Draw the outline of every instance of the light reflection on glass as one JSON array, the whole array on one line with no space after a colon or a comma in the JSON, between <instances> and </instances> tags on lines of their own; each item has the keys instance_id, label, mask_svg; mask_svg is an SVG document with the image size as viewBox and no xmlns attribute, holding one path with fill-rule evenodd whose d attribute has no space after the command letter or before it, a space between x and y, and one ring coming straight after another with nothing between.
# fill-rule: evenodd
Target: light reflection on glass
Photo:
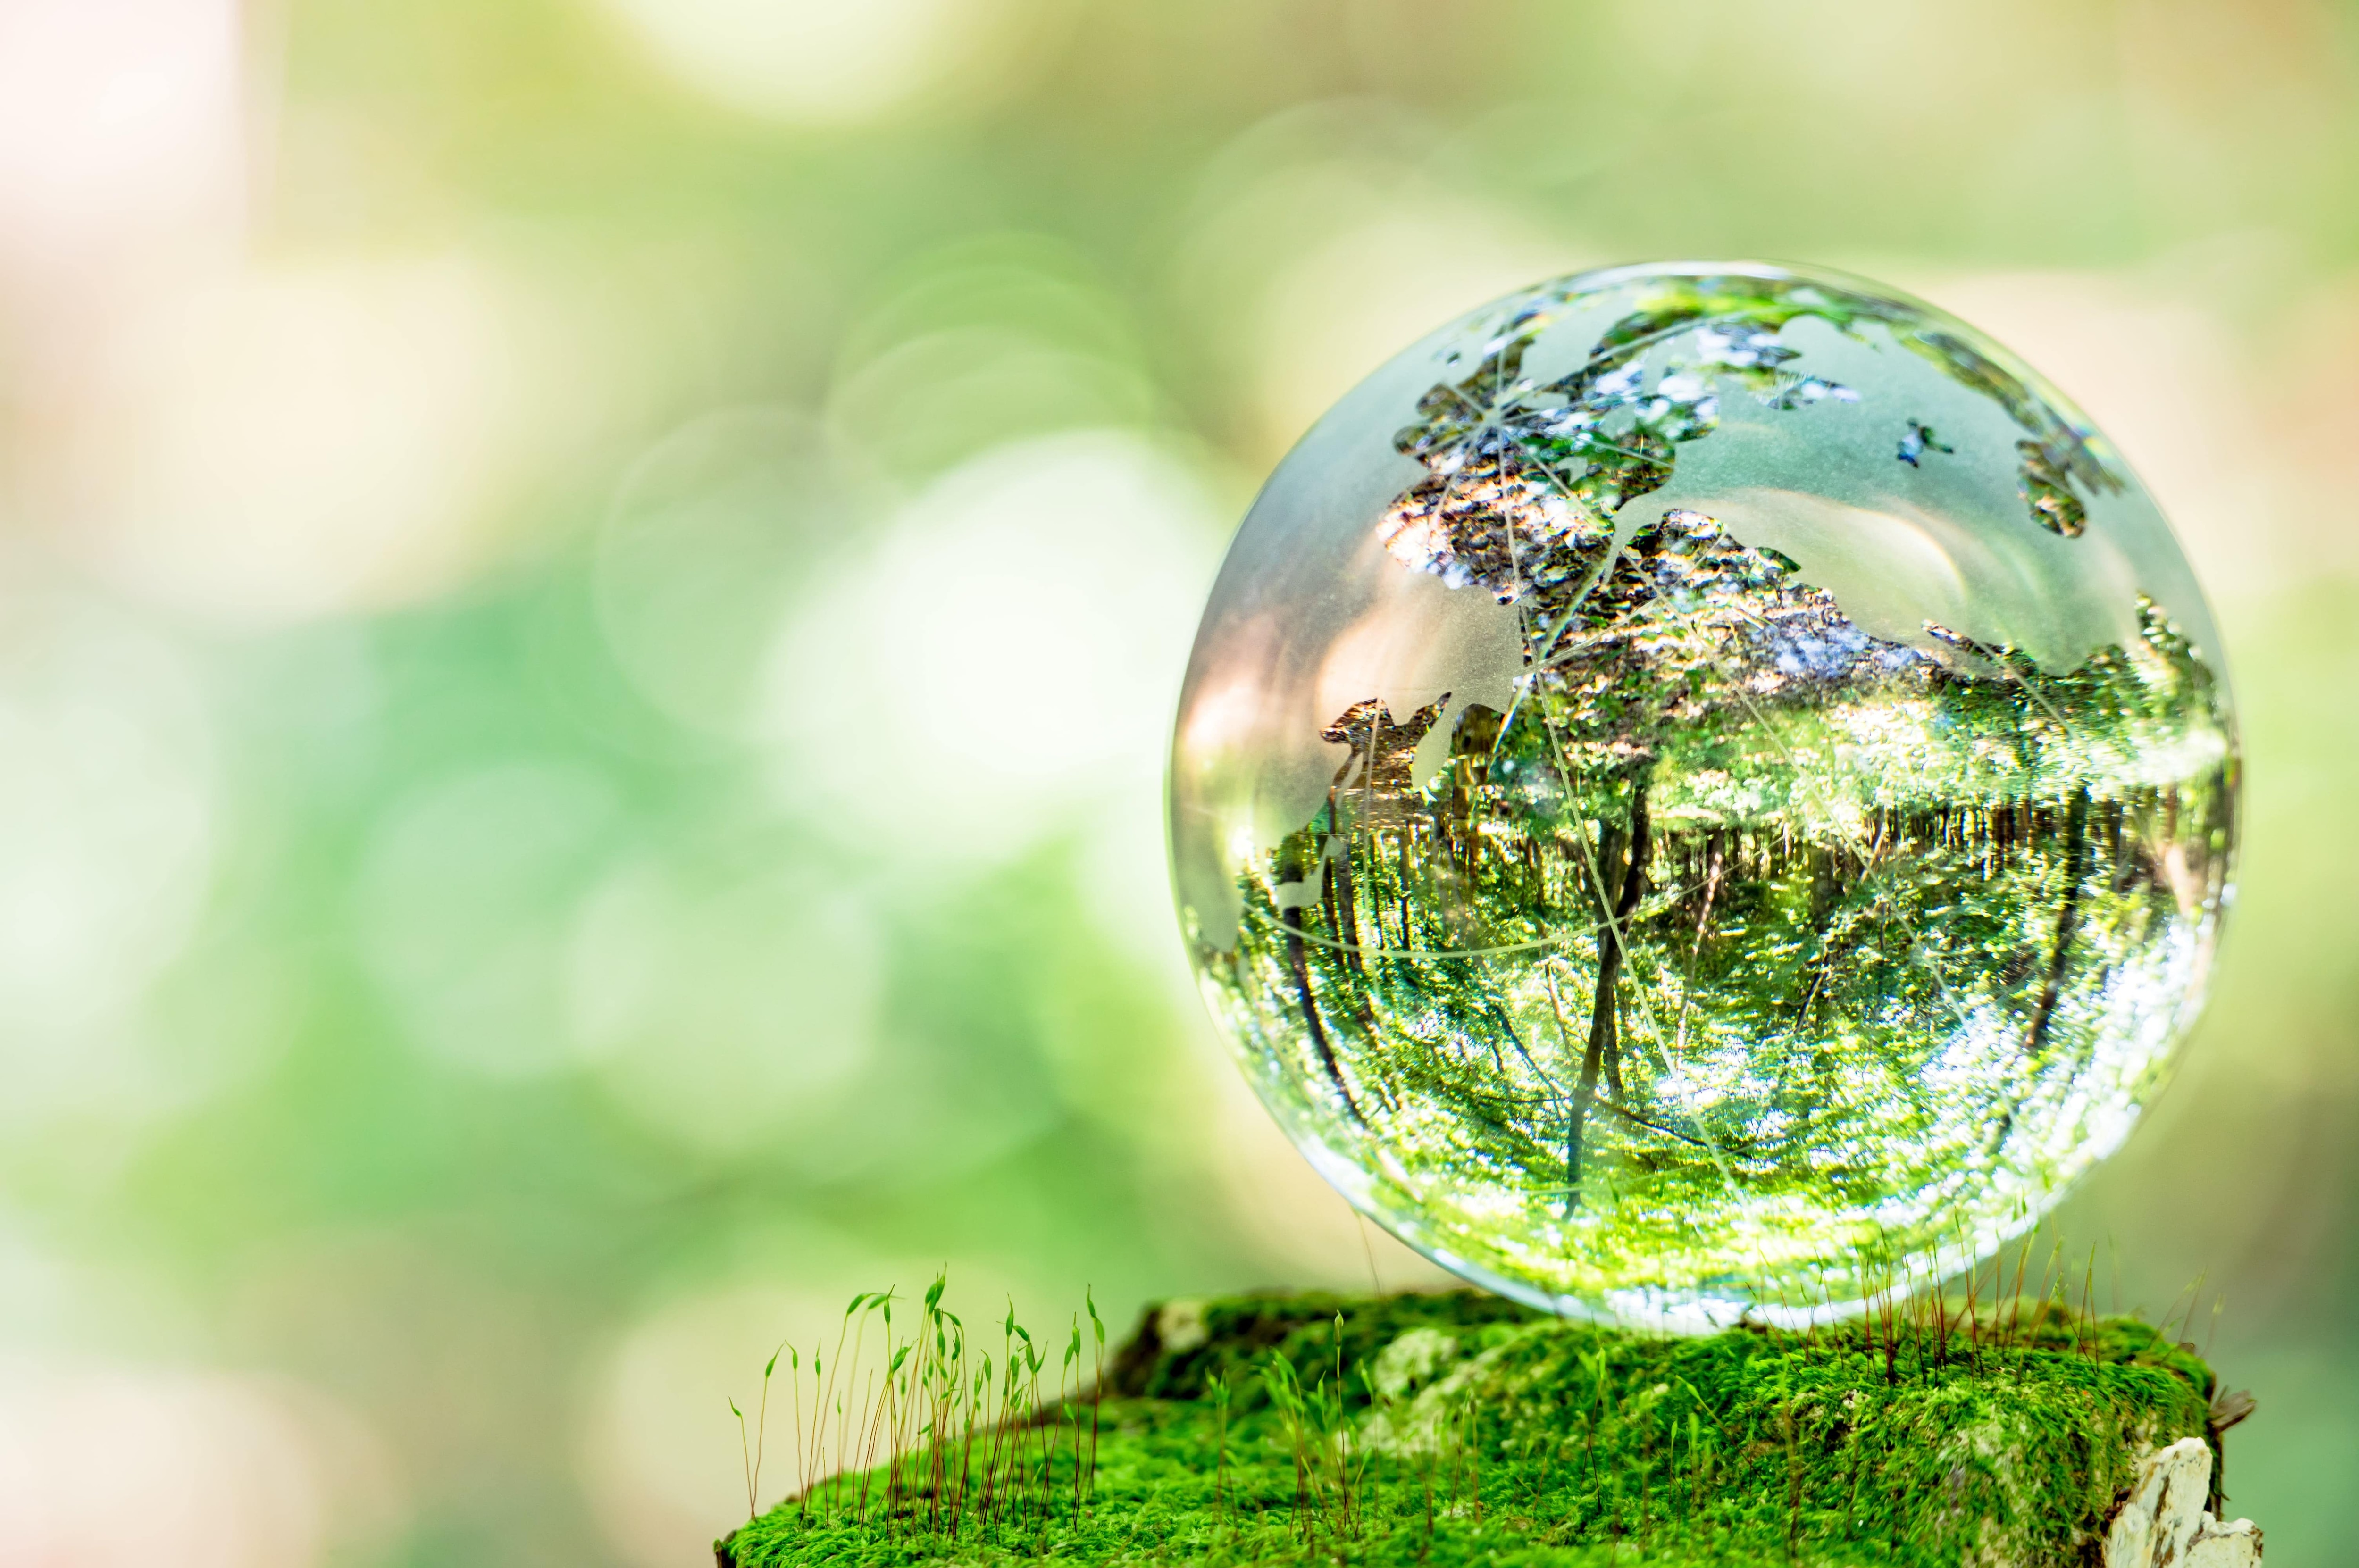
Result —
<instances>
[{"instance_id":1,"label":"light reflection on glass","mask_svg":"<svg viewBox=\"0 0 2359 1568\"><path fill-rule=\"evenodd\" d=\"M1544 1305L1696 1327L1754 1308L1797 1317L1842 1309L1892 1272L1945 1271L2028 1227L2125 1134L2198 998L2228 889L2239 768L2207 607L2153 504L2079 413L1995 344L1925 307L1832 275L1669 265L1574 277L1489 306L1383 368L1304 440L1250 514L1207 609L1177 728L1171 801L1182 916L1209 1002L1277 1118L1370 1215L1476 1280ZM1891 571L1867 544L1949 540L1934 572ZM1822 503L1915 525L1836 535ZM1520 650L1507 669L1463 630L1472 622Z\"/></svg>"}]
</instances>

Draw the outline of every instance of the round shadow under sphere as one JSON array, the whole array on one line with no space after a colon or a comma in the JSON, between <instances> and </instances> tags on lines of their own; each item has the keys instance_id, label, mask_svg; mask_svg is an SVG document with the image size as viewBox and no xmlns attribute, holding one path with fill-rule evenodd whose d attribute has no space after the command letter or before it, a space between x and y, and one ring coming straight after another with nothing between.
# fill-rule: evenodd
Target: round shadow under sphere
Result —
<instances>
[{"instance_id":1,"label":"round shadow under sphere","mask_svg":"<svg viewBox=\"0 0 2359 1568\"><path fill-rule=\"evenodd\" d=\"M1230 548L1193 646L1174 736L1169 799L1179 906L1202 991L1265 1102L1328 1179L1403 1240L1475 1281L1547 1308L1676 1327L1837 1313L1892 1281L1959 1267L2037 1223L2073 1179L2121 1143L2193 1014L2230 892L2239 766L2227 684L2206 601L2155 502L2081 412L2004 348L1926 304L1833 273L1737 263L1635 265L1554 281L1481 308L1397 355L1321 418L1273 474Z\"/></svg>"}]
</instances>

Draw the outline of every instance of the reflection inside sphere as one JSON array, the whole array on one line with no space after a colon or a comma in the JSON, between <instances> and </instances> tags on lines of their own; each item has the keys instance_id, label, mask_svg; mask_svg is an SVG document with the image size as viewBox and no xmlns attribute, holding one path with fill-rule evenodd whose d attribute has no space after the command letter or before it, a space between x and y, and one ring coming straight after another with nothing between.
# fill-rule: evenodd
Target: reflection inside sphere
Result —
<instances>
[{"instance_id":1,"label":"reflection inside sphere","mask_svg":"<svg viewBox=\"0 0 2359 1568\"><path fill-rule=\"evenodd\" d=\"M2210 612L2158 510L2084 416L1998 345L1928 307L1853 279L1773 267L1663 265L1578 276L1494 304L1406 351L1343 400L1284 461L1246 519L1212 593L1187 676L1171 758L1172 838L1182 920L1205 994L1264 1099L1326 1175L1401 1238L1484 1284L1558 1309L1678 1325L1842 1310L1894 1275L1957 1267L2030 1226L2127 1131L2192 1011L2228 895L2238 763Z\"/></svg>"}]
</instances>

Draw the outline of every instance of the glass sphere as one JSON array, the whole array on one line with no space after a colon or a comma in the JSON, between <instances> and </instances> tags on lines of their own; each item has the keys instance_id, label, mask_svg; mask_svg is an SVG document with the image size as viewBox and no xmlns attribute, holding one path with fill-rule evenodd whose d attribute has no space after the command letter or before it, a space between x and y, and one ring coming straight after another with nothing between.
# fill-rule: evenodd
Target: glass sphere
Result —
<instances>
[{"instance_id":1,"label":"glass sphere","mask_svg":"<svg viewBox=\"0 0 2359 1568\"><path fill-rule=\"evenodd\" d=\"M1341 401L1284 460L1247 514L1214 586L1187 672L1170 759L1170 825L1180 913L1203 993L1261 1097L1315 1165L1368 1216L1451 1271L1547 1309L1676 1327L1839 1314L1892 1281L1957 1270L2036 1224L2072 1180L2121 1143L2194 1013L2230 891L2240 764L2219 643L2204 598L2154 501L2082 414L2006 350L1929 305L1843 275L1743 263L1679 263L1581 274L1484 306L1399 354Z\"/></svg>"}]
</instances>

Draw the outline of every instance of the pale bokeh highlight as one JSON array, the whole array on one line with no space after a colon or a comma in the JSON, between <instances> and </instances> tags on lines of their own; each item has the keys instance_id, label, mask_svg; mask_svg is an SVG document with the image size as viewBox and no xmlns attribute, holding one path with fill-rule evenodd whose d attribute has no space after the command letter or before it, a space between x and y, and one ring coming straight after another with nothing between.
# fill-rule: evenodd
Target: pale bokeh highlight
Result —
<instances>
[{"instance_id":1,"label":"pale bokeh highlight","mask_svg":"<svg viewBox=\"0 0 2359 1568\"><path fill-rule=\"evenodd\" d=\"M874 549L833 568L802 612L784 624L771 655L761 715L775 745L779 798L913 866L984 863L1077 825L1072 811L1160 757L1167 702L1190 635L1217 530L1201 481L1171 454L1128 435L1082 433L996 450L955 471L913 502Z\"/></svg>"},{"instance_id":2,"label":"pale bokeh highlight","mask_svg":"<svg viewBox=\"0 0 2359 1568\"><path fill-rule=\"evenodd\" d=\"M398 1513L399 1484L373 1434L313 1390L269 1379L156 1368L57 1368L0 1365L0 1561L38 1568L136 1568L167 1562L187 1568L320 1568L342 1551L375 1551Z\"/></svg>"},{"instance_id":3,"label":"pale bokeh highlight","mask_svg":"<svg viewBox=\"0 0 2359 1568\"><path fill-rule=\"evenodd\" d=\"M993 0L872 0L857 5L830 4L825 0L605 0L662 67L687 86L730 108L790 123L818 126L854 124L879 117L940 88L994 43L994 32L1008 25L1010 7Z\"/></svg>"}]
</instances>

